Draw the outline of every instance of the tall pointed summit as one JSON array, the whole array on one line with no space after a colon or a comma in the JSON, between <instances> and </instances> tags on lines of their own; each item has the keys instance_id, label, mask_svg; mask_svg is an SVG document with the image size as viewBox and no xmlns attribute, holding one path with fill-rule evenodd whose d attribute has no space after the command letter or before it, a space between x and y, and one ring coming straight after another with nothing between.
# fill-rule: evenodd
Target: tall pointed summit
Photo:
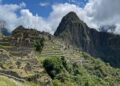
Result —
<instances>
[{"instance_id":1,"label":"tall pointed summit","mask_svg":"<svg viewBox=\"0 0 120 86\"><path fill-rule=\"evenodd\" d=\"M72 45L74 45L82 49L83 51L83 49L88 47L89 42L89 38L90 39L88 35L89 33L89 29L87 25L81 20L79 18L76 14L77 13L71 12L69 13L65 16L63 18L61 21L61 22L56 31L54 35L60 37Z\"/></svg>"},{"instance_id":2,"label":"tall pointed summit","mask_svg":"<svg viewBox=\"0 0 120 86\"><path fill-rule=\"evenodd\" d=\"M58 27L54 35L57 36L61 34L62 34L62 32L70 28L71 27L75 28L74 27L74 26L82 24L84 24L83 21L80 20L78 16L77 16L75 12L71 12L69 13L65 16L63 18L61 21L60 25Z\"/></svg>"}]
</instances>

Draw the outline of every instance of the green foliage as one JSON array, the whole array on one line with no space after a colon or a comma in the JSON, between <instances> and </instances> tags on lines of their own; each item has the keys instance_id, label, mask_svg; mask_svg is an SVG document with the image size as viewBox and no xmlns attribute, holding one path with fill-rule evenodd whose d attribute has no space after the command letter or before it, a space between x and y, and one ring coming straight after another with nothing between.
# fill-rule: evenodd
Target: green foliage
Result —
<instances>
[{"instance_id":1,"label":"green foliage","mask_svg":"<svg viewBox=\"0 0 120 86\"><path fill-rule=\"evenodd\" d=\"M44 46L44 43L45 39L44 38L40 38L38 39L34 42L34 46L36 50L37 51L41 52Z\"/></svg>"},{"instance_id":2,"label":"green foliage","mask_svg":"<svg viewBox=\"0 0 120 86\"><path fill-rule=\"evenodd\" d=\"M45 59L43 63L45 68L50 76L52 75L53 83L54 86L119 86L120 82L119 83L120 77L120 69L116 69L110 66L109 64L105 63L99 59L96 59L85 53L82 53L81 55L87 62L88 63L83 63L82 67L81 64L72 63L64 57L63 56L61 57L50 57L46 59Z\"/></svg>"},{"instance_id":3,"label":"green foliage","mask_svg":"<svg viewBox=\"0 0 120 86\"><path fill-rule=\"evenodd\" d=\"M6 85L13 86L17 86L13 80L8 78L9 77L0 76L0 86L8 86Z\"/></svg>"},{"instance_id":4,"label":"green foliage","mask_svg":"<svg viewBox=\"0 0 120 86\"><path fill-rule=\"evenodd\" d=\"M53 79L53 85L56 86L62 86L62 84L59 80L55 79L54 81Z\"/></svg>"},{"instance_id":5,"label":"green foliage","mask_svg":"<svg viewBox=\"0 0 120 86\"><path fill-rule=\"evenodd\" d=\"M64 56L62 56L61 59L62 64L66 70L67 70L70 74L73 70L72 66L74 65L68 64L68 63Z\"/></svg>"},{"instance_id":6,"label":"green foliage","mask_svg":"<svg viewBox=\"0 0 120 86\"><path fill-rule=\"evenodd\" d=\"M62 63L60 58L56 57L51 57L49 58L44 60L43 65L50 76L53 78L62 71L63 67Z\"/></svg>"}]
</instances>

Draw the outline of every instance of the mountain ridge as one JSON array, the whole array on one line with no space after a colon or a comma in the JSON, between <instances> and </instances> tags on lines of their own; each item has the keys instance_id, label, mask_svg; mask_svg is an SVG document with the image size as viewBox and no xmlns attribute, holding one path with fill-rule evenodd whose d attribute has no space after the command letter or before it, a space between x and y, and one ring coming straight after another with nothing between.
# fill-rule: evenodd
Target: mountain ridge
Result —
<instances>
[{"instance_id":1,"label":"mountain ridge","mask_svg":"<svg viewBox=\"0 0 120 86\"><path fill-rule=\"evenodd\" d=\"M72 13L72 17L69 13L65 16L64 16L56 31L54 35L57 37L61 38L67 42L68 43L92 55L92 56L96 56L96 57L100 58L106 62L109 62L112 66L116 67L120 66L119 61L120 63L120 57L119 59L120 53L119 55L120 49L120 35L116 35L111 33L103 32L99 32L96 30L88 27L87 24L86 24L77 17L75 18L74 19L73 15L76 16L76 14L74 13ZM78 21L76 22L67 22L71 17L72 19L72 21ZM66 22L68 23L65 23Z\"/></svg>"}]
</instances>

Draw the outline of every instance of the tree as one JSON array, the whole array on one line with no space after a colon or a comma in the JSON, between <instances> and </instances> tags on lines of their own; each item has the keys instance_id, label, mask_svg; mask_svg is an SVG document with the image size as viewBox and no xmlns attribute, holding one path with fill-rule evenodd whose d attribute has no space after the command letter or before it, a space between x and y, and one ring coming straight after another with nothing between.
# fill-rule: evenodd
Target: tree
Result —
<instances>
[{"instance_id":1,"label":"tree","mask_svg":"<svg viewBox=\"0 0 120 86\"><path fill-rule=\"evenodd\" d=\"M44 46L44 40L45 42L44 38L40 38L38 39L34 42L34 46L36 50L37 51L41 52Z\"/></svg>"}]
</instances>

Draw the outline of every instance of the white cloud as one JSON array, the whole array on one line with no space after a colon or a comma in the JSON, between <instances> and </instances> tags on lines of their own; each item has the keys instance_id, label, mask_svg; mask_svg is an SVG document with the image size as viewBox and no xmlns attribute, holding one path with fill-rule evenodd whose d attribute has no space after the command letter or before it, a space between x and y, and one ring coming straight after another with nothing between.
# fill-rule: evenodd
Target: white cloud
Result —
<instances>
[{"instance_id":1,"label":"white cloud","mask_svg":"<svg viewBox=\"0 0 120 86\"><path fill-rule=\"evenodd\" d=\"M6 21L7 25L6 27L10 29L13 28L15 23L17 19L16 11L20 9L19 5L11 4L8 5L8 4L4 5L0 5L0 20L2 20Z\"/></svg>"},{"instance_id":2,"label":"white cloud","mask_svg":"<svg viewBox=\"0 0 120 86\"><path fill-rule=\"evenodd\" d=\"M63 16L65 16L68 12L73 11L74 11L83 17L84 17L84 12L82 12L82 9L75 5L66 3L64 4L56 4L52 6L53 11L52 11L47 19L42 18L42 17L37 15L33 15L29 10L30 9L25 9L21 8L21 5L14 5L16 4L12 5L14 4L10 5L9 6L8 4L6 9L6 5L1 5L1 9L2 9L4 10L0 10L0 18L4 18L1 20L5 20L7 23L7 28L9 28L11 32L15 27L16 27L20 25L22 25L26 27L36 28L37 29L41 31L51 32L49 33L53 34L61 20ZM20 10L18 11L20 11L20 16L18 17L16 13L16 11ZM9 16L12 16L10 17L8 17L8 16L9 13ZM5 14L7 15L4 15Z\"/></svg>"},{"instance_id":3,"label":"white cloud","mask_svg":"<svg viewBox=\"0 0 120 86\"><path fill-rule=\"evenodd\" d=\"M97 27L96 24L95 25L92 21L91 23L92 19L92 17L88 16L87 17L87 13L84 8L80 8L80 7L74 4L65 3L63 4L56 4L52 6L53 10L50 14L49 19L48 17L48 21L51 27L53 32L55 31L60 22L63 17L64 16L71 11L77 12L76 13L79 17L80 19L84 21L91 27L95 27L96 28Z\"/></svg>"},{"instance_id":4,"label":"white cloud","mask_svg":"<svg viewBox=\"0 0 120 86\"><path fill-rule=\"evenodd\" d=\"M80 8L77 6L73 4L66 3L64 4L56 4L52 6L53 10L50 15L48 21L50 21L50 25L51 25L53 31L55 31L60 22L63 17L64 16L71 11L77 12L76 13L80 16L81 16L82 19L84 19L84 16L85 14L82 8Z\"/></svg>"},{"instance_id":5,"label":"white cloud","mask_svg":"<svg viewBox=\"0 0 120 86\"><path fill-rule=\"evenodd\" d=\"M18 20L18 22L17 27L19 25L23 25L23 26L31 28L35 28L40 31L44 31L51 32L51 28L50 27L45 20L41 17L37 15L34 16L28 9L22 9L20 13L21 13L21 16Z\"/></svg>"},{"instance_id":6,"label":"white cloud","mask_svg":"<svg viewBox=\"0 0 120 86\"><path fill-rule=\"evenodd\" d=\"M0 20L2 20L6 21L6 28L10 29L8 30L10 31L14 30L17 26L22 25L25 27L30 28L35 28L40 31L44 31L51 32L51 28L50 27L45 20L46 19L44 19L41 17L37 15L33 15L29 10L30 9L24 9L25 5L22 3L24 5L18 4L20 5L14 4L10 4L0 5ZM20 13L20 17L19 15L18 17L16 12L19 11Z\"/></svg>"},{"instance_id":7,"label":"white cloud","mask_svg":"<svg viewBox=\"0 0 120 86\"><path fill-rule=\"evenodd\" d=\"M49 5L49 3L47 2L42 3L38 4L42 7L45 7Z\"/></svg>"},{"instance_id":8,"label":"white cloud","mask_svg":"<svg viewBox=\"0 0 120 86\"><path fill-rule=\"evenodd\" d=\"M23 8L27 7L26 6L26 4L27 3L24 2L20 3L20 7Z\"/></svg>"},{"instance_id":9,"label":"white cloud","mask_svg":"<svg viewBox=\"0 0 120 86\"><path fill-rule=\"evenodd\" d=\"M117 25L117 28L115 33L119 33L120 35L120 26L119 28L120 22L120 9L119 11L120 7L120 0L113 0L115 1L111 0L89 0L89 2L85 7L85 11L86 11L88 15L92 17L92 21L90 22L92 22L98 26L105 25L113 25L111 24L116 25Z\"/></svg>"},{"instance_id":10,"label":"white cloud","mask_svg":"<svg viewBox=\"0 0 120 86\"><path fill-rule=\"evenodd\" d=\"M77 5L81 7L84 7L86 1L87 3L87 0L81 0L83 1L79 0L67 0L68 2L69 3Z\"/></svg>"},{"instance_id":11,"label":"white cloud","mask_svg":"<svg viewBox=\"0 0 120 86\"><path fill-rule=\"evenodd\" d=\"M16 4L3 4L5 5L0 4L0 20L5 20L7 22L7 26L6 27L10 29L11 32L16 26L22 25L26 27L35 28L40 31L44 31L49 32L52 34L53 34L60 22L63 16L64 16L71 11L72 11L76 12L80 19L87 23L89 27L97 28L102 25L116 24L117 26L116 33L119 33L120 35L120 4L119 6L120 0L115 0L113 3L113 0L89 0L89 1L84 8L79 7L78 5L67 3L61 3L52 5L52 11L46 19L42 17L37 15L33 15L32 12L29 11L29 9L25 9L26 5L24 2L18 5ZM16 11L18 11L20 12L20 16L17 16Z\"/></svg>"}]
</instances>

